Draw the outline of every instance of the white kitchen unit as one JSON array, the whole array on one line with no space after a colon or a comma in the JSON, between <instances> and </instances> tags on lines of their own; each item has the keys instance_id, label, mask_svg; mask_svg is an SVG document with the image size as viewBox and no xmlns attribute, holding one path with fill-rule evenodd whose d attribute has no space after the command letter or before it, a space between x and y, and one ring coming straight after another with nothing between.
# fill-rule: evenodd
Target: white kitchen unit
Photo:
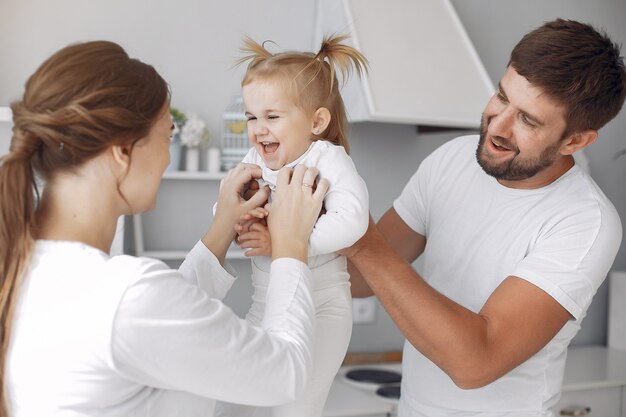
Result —
<instances>
[{"instance_id":1,"label":"white kitchen unit","mask_svg":"<svg viewBox=\"0 0 626 417\"><path fill-rule=\"evenodd\" d=\"M583 346L569 348L565 372L562 398L554 408L555 416L606 417L626 417L626 350L609 349L603 346ZM334 381L324 412L323 417L395 417L396 405L390 400L382 399L375 394L375 388L360 386L346 380L344 376L348 369L354 369L355 365L341 369ZM377 368L399 370L401 364L384 364L376 365L368 364L359 366L365 368Z\"/></svg>"},{"instance_id":2,"label":"white kitchen unit","mask_svg":"<svg viewBox=\"0 0 626 417\"><path fill-rule=\"evenodd\" d=\"M342 90L342 95L351 122L365 121L465 128L479 128L479 116L495 89L471 41L450 0L433 1L429 0L318 0L316 4L314 41L311 50L317 50L323 37L332 34L348 33L351 37L346 42L361 51L368 59L371 70L360 77L349 77ZM453 95L455 104L450 106L450 99Z\"/></svg>"},{"instance_id":3,"label":"white kitchen unit","mask_svg":"<svg viewBox=\"0 0 626 417\"><path fill-rule=\"evenodd\" d=\"M211 217L213 203L217 198L217 192L220 180L225 176L227 172L206 172L166 171L163 176L158 198L157 211L161 207L174 207L167 211L175 216L167 222L159 224L170 230L160 234L168 239L158 239L154 241L145 237L147 231L144 226L144 216L151 216L150 212L143 214L134 214L133 219L134 249L136 256L144 256L169 261L178 261L184 259L188 251L205 232ZM184 227L179 227L177 230L190 231L193 235L189 242L181 243L171 243L171 229L176 229L177 222L189 221L194 219L207 219L204 225L194 223ZM185 183L192 190L185 195L186 190L177 193L178 190L172 190L173 197L165 189L172 183ZM234 246L229 250L227 255L228 259L246 259L241 249ZM192 200L200 194L203 196L200 208L197 203ZM201 214L194 216L193 210L199 211Z\"/></svg>"},{"instance_id":4,"label":"white kitchen unit","mask_svg":"<svg viewBox=\"0 0 626 417\"><path fill-rule=\"evenodd\" d=\"M554 408L556 416L575 416L604 417L617 416L626 417L626 397L624 396L626 384L626 350L609 349L603 346L588 346L586 347L574 347L569 350L565 372L562 398Z\"/></svg>"},{"instance_id":5,"label":"white kitchen unit","mask_svg":"<svg viewBox=\"0 0 626 417\"><path fill-rule=\"evenodd\" d=\"M4 155L8 152L11 138L12 134L12 115L11 111L9 107L4 107L0 106L0 155Z\"/></svg>"}]
</instances>

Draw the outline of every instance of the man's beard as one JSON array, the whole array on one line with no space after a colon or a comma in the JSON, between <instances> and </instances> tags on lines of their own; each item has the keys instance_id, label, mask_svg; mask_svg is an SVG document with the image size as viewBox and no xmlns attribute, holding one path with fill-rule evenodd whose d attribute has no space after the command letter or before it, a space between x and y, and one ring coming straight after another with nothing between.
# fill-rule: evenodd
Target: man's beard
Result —
<instances>
[{"instance_id":1,"label":"man's beard","mask_svg":"<svg viewBox=\"0 0 626 417\"><path fill-rule=\"evenodd\" d=\"M487 136L486 128L484 118L481 118L480 139L476 152L476 156L478 163L487 174L499 180L518 181L530 178L553 164L557 158L557 151L561 144L559 140L545 149L537 157L529 158L520 156L518 147L506 141L502 140L508 148L516 153L512 159L498 163L489 159L489 155L485 150L485 143Z\"/></svg>"}]
</instances>

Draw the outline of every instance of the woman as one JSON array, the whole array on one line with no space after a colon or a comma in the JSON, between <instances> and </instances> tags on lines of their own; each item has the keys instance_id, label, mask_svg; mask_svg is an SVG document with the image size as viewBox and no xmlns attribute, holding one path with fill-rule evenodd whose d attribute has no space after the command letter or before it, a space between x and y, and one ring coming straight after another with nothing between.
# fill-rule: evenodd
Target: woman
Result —
<instances>
[{"instance_id":1,"label":"woman","mask_svg":"<svg viewBox=\"0 0 626 417\"><path fill-rule=\"evenodd\" d=\"M68 46L47 59L27 82L22 100L12 104L14 128L10 152L2 158L0 169L0 303L2 322L2 416L62 415L81 416L191 416L210 415L211 398L257 405L274 405L292 400L302 391L311 371L314 312L310 291L310 272L306 264L308 238L321 206L327 183L323 182L314 192L301 184L313 184L318 171L299 166L292 173L282 170L269 222L274 258L266 315L261 328L243 322L220 302L234 280L224 263L227 249L234 236L234 226L242 215L265 201L269 192L264 188L248 201L240 198L248 183L262 174L257 166L243 164L232 170L221 183L218 209L209 230L190 252L178 271L155 259L108 255L118 216L151 210L163 172L168 164L171 129L168 86L152 67L127 56L122 48L111 42L97 41ZM39 200L35 177L46 184Z\"/></svg>"}]
</instances>

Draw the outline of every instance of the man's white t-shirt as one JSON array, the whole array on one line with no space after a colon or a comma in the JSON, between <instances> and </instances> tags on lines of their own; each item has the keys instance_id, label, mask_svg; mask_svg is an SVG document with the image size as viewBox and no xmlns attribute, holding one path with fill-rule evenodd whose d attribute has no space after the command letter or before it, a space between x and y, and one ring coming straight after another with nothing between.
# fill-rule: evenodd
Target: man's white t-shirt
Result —
<instances>
[{"instance_id":1,"label":"man's white t-shirt","mask_svg":"<svg viewBox=\"0 0 626 417\"><path fill-rule=\"evenodd\" d=\"M567 346L578 330L594 294L608 273L620 245L622 230L620 220L615 208L590 177L576 165L550 185L536 189L514 189L505 187L483 171L476 161L477 135L459 137L447 143L426 158L394 204L395 210L409 227L426 238L427 242L423 256L422 276L437 291L474 312L478 312L498 285L509 275L524 279L545 291L564 307L573 317L548 344L528 360L496 381L480 389L466 390L459 389L446 374L418 351L407 341L404 348L402 392L400 416L504 416L511 417L550 416L549 408L558 401L561 389Z\"/></svg>"}]
</instances>

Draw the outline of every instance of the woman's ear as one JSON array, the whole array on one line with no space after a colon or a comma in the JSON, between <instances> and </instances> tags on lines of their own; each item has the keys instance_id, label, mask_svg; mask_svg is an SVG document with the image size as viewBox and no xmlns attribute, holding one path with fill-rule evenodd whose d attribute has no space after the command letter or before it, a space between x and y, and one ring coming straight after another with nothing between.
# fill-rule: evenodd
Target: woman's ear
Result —
<instances>
[{"instance_id":1,"label":"woman's ear","mask_svg":"<svg viewBox=\"0 0 626 417\"><path fill-rule=\"evenodd\" d=\"M567 138L561 148L561 154L566 155L571 155L576 152L586 147L595 142L597 138L598 134L597 130L592 129L588 129L574 134Z\"/></svg>"},{"instance_id":2,"label":"woman's ear","mask_svg":"<svg viewBox=\"0 0 626 417\"><path fill-rule=\"evenodd\" d=\"M111 146L110 151L111 156L115 167L120 172L127 172L129 168L130 164L132 145L128 144L122 145L115 145Z\"/></svg>"},{"instance_id":3,"label":"woman's ear","mask_svg":"<svg viewBox=\"0 0 626 417\"><path fill-rule=\"evenodd\" d=\"M319 107L315 112L313 118L313 123L311 131L314 135L321 135L327 128L331 120L331 115L329 110L324 107Z\"/></svg>"}]
</instances>

